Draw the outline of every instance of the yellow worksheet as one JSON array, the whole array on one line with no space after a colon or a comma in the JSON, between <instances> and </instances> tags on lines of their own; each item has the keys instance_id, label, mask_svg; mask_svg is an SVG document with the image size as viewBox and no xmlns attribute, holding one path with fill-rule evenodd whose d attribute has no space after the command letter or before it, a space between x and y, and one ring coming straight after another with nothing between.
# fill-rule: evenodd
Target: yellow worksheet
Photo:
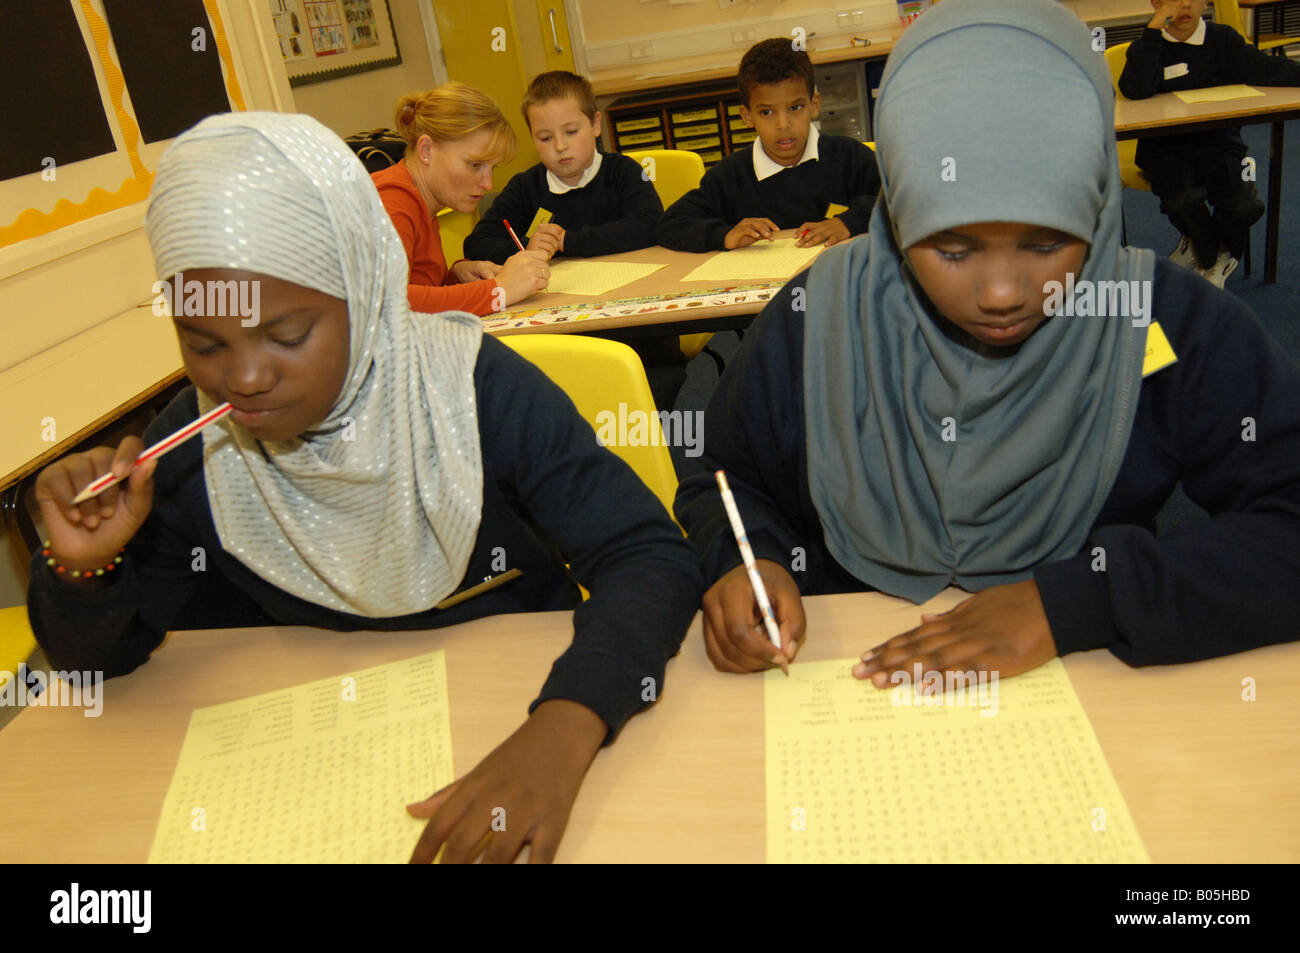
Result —
<instances>
[{"instance_id":1,"label":"yellow worksheet","mask_svg":"<svg viewBox=\"0 0 1300 953\"><path fill-rule=\"evenodd\" d=\"M849 674L855 659L793 664L788 679L775 669L765 674L766 836L768 862L1131 863L1150 861L1089 722L1059 659L1007 680L924 685L920 693L911 684L882 690Z\"/></svg>"},{"instance_id":2,"label":"yellow worksheet","mask_svg":"<svg viewBox=\"0 0 1300 953\"><path fill-rule=\"evenodd\" d=\"M602 295L622 286L650 275L667 265L662 264L580 260L563 260L551 263L549 284L545 290L549 293L558 293L578 295Z\"/></svg>"},{"instance_id":3,"label":"yellow worksheet","mask_svg":"<svg viewBox=\"0 0 1300 953\"><path fill-rule=\"evenodd\" d=\"M1243 84L1228 85L1180 91L1175 91L1174 95L1187 104L1193 104L1207 102L1216 102L1242 98L1262 96L1263 92Z\"/></svg>"},{"instance_id":4,"label":"yellow worksheet","mask_svg":"<svg viewBox=\"0 0 1300 953\"><path fill-rule=\"evenodd\" d=\"M149 863L319 863L406 862L427 822L407 815L404 805L425 799L454 779L444 652L439 651L232 702L193 711L149 855Z\"/></svg>"},{"instance_id":5,"label":"yellow worksheet","mask_svg":"<svg viewBox=\"0 0 1300 953\"><path fill-rule=\"evenodd\" d=\"M796 247L794 236L771 241L760 240L749 246L716 254L684 277L682 281L712 281L725 282L767 279L788 279L804 268L824 247L819 245L802 248Z\"/></svg>"}]
</instances>

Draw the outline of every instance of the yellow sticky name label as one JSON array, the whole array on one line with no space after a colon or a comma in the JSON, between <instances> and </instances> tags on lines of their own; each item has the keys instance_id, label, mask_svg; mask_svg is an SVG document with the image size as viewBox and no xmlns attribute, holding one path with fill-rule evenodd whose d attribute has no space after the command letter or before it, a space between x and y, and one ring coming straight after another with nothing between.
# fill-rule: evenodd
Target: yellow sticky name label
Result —
<instances>
[{"instance_id":1,"label":"yellow sticky name label","mask_svg":"<svg viewBox=\"0 0 1300 953\"><path fill-rule=\"evenodd\" d=\"M1144 378L1176 362L1177 358L1175 353L1166 336L1158 322L1152 322L1148 328L1145 353L1142 374Z\"/></svg>"},{"instance_id":2,"label":"yellow sticky name label","mask_svg":"<svg viewBox=\"0 0 1300 953\"><path fill-rule=\"evenodd\" d=\"M823 218L831 218L844 213L848 211L848 206L835 203L830 203Z\"/></svg>"},{"instance_id":3,"label":"yellow sticky name label","mask_svg":"<svg viewBox=\"0 0 1300 953\"><path fill-rule=\"evenodd\" d=\"M551 222L554 214L545 208L539 208L530 225L526 233L525 237L531 238L533 234L540 225L546 224Z\"/></svg>"}]
</instances>

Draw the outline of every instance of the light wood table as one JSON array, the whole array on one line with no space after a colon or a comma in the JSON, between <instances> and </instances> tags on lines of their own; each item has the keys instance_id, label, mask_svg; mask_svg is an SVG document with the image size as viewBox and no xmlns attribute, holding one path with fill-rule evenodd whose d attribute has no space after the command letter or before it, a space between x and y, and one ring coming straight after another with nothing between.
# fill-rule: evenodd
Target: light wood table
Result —
<instances>
[{"instance_id":1,"label":"light wood table","mask_svg":"<svg viewBox=\"0 0 1300 953\"><path fill-rule=\"evenodd\" d=\"M1144 100L1134 100L1118 97L1115 104L1115 126L1118 139L1185 133L1263 123L1270 123L1269 177L1267 201L1265 283L1276 282L1285 121L1300 116L1300 87L1258 87L1264 96L1216 102L1189 104L1182 102L1174 93L1163 93Z\"/></svg>"},{"instance_id":2,"label":"light wood table","mask_svg":"<svg viewBox=\"0 0 1300 953\"><path fill-rule=\"evenodd\" d=\"M771 282L778 288L793 276L779 275L721 283L714 281L684 281L684 277L719 252L697 253L674 251L660 245L634 251L589 259L585 261L653 263L666 265L652 274L597 296L562 294L544 292L512 306L496 318L507 318L540 309L564 306L576 308L610 306L626 300L659 295L715 293L723 297L727 289ZM485 317L487 331L499 335L534 333L585 333L619 331L619 339L745 328L767 303L765 299L742 304L702 305L674 310L513 327L493 327L493 316ZM779 231L778 237L790 237L797 233L793 229Z\"/></svg>"},{"instance_id":3,"label":"light wood table","mask_svg":"<svg viewBox=\"0 0 1300 953\"><path fill-rule=\"evenodd\" d=\"M0 735L0 862L141 862L146 858L191 710L442 648L446 651L455 771L462 776L521 723L553 660L571 639L571 614L556 612L496 617L433 632L367 634L284 628L175 633L148 663L131 675L105 682L102 716L87 719L79 709L27 708ZM1156 862L1300 862L1300 821L1294 809L1300 792L1300 645L1291 644L1183 666L1130 669L1103 650L1068 657L1065 664L1152 858ZM679 656L670 663L659 704L631 720L618 740L598 755L581 790L557 859L569 862L760 862L764 860L763 677L718 674L705 657L698 615ZM806 599L809 639L800 658L814 660L849 657L917 623L920 608L880 594L850 594ZM950 589L926 605L931 612L949 608L964 595ZM1258 701L1241 701L1243 677L1258 683Z\"/></svg>"}]
</instances>

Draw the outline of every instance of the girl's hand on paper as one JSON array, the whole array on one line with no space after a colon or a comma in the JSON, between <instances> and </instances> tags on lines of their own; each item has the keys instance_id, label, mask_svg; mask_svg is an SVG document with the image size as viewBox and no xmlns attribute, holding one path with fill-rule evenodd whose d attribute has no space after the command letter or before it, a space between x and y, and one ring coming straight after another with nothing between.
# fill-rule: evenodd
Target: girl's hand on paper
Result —
<instances>
[{"instance_id":1,"label":"girl's hand on paper","mask_svg":"<svg viewBox=\"0 0 1300 953\"><path fill-rule=\"evenodd\" d=\"M546 223L537 227L527 246L527 250L541 252L548 259L563 251L564 228L552 223Z\"/></svg>"},{"instance_id":2,"label":"girl's hand on paper","mask_svg":"<svg viewBox=\"0 0 1300 953\"><path fill-rule=\"evenodd\" d=\"M493 278L501 271L501 266L489 261L480 261L462 260L452 265L452 271L459 282L464 283Z\"/></svg>"},{"instance_id":3,"label":"girl's hand on paper","mask_svg":"<svg viewBox=\"0 0 1300 953\"><path fill-rule=\"evenodd\" d=\"M410 863L430 863L442 851L441 863L470 863L481 856L484 863L512 863L526 843L531 845L529 863L551 863L564 833L573 804L588 767L607 735L607 725L590 708L572 701L555 699L539 704L527 721L464 777L442 789L426 800L406 806L410 815L429 819L410 859Z\"/></svg>"},{"instance_id":4,"label":"girl's hand on paper","mask_svg":"<svg viewBox=\"0 0 1300 953\"><path fill-rule=\"evenodd\" d=\"M824 243L828 247L843 241L848 240L851 236L848 228L838 216L821 221L804 223L800 228L800 232L795 243L797 247L810 247Z\"/></svg>"},{"instance_id":5,"label":"girl's hand on paper","mask_svg":"<svg viewBox=\"0 0 1300 953\"><path fill-rule=\"evenodd\" d=\"M550 271L547 261L547 256L537 251L524 251L511 256L495 277L498 285L505 290L505 305L514 304L544 289L549 281Z\"/></svg>"},{"instance_id":6,"label":"girl's hand on paper","mask_svg":"<svg viewBox=\"0 0 1300 953\"><path fill-rule=\"evenodd\" d=\"M144 523L152 508L153 476L158 460L151 460L132 472L134 461L145 448L140 438L132 436L124 439L117 448L102 447L64 457L44 469L36 480L35 493L54 558L69 570L82 571L102 568L114 558ZM111 471L117 475L131 474L128 479L77 505L71 501L95 479Z\"/></svg>"},{"instance_id":7,"label":"girl's hand on paper","mask_svg":"<svg viewBox=\"0 0 1300 953\"><path fill-rule=\"evenodd\" d=\"M742 564L721 577L703 596L703 626L707 653L715 668L723 672L746 673L776 667L778 654L768 637L746 569ZM772 606L778 624L785 660L792 661L805 638L805 617L797 584L783 566L770 560L756 559L756 565Z\"/></svg>"},{"instance_id":8,"label":"girl's hand on paper","mask_svg":"<svg viewBox=\"0 0 1300 953\"><path fill-rule=\"evenodd\" d=\"M744 218L727 233L724 239L724 247L729 250L748 246L761 239L774 239L779 230L774 222L766 218Z\"/></svg>"},{"instance_id":9,"label":"girl's hand on paper","mask_svg":"<svg viewBox=\"0 0 1300 953\"><path fill-rule=\"evenodd\" d=\"M1058 655L1035 580L1029 580L989 588L967 599L945 614L922 614L922 624L869 650L852 670L855 678L870 679L877 688L890 687L893 673L905 672L909 685L916 677L917 664L923 676L929 671L987 671L1007 678L1041 665Z\"/></svg>"}]
</instances>

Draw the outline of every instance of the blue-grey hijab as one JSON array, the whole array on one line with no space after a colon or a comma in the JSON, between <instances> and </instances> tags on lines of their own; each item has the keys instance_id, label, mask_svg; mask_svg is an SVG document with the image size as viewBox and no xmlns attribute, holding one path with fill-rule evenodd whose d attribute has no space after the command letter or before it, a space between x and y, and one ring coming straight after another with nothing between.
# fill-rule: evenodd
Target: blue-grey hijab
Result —
<instances>
[{"instance_id":1,"label":"blue-grey hijab","mask_svg":"<svg viewBox=\"0 0 1300 953\"><path fill-rule=\"evenodd\" d=\"M831 554L858 579L876 589L921 603L951 583L972 591L1028 578L1035 565L1076 555L1109 493L1130 440L1147 331L1126 317L1055 317L1043 323L1012 356L986 357L945 333L905 264L902 250L941 230L988 221L1022 222L1058 229L1091 243L1077 281L1140 280L1150 290L1155 256L1120 246L1121 188L1113 128L1113 95L1108 71L1083 22L1052 0L944 0L907 28L886 64L875 118L882 188L868 234L821 255L809 275L804 340L804 392L810 490Z\"/></svg>"}]
</instances>

